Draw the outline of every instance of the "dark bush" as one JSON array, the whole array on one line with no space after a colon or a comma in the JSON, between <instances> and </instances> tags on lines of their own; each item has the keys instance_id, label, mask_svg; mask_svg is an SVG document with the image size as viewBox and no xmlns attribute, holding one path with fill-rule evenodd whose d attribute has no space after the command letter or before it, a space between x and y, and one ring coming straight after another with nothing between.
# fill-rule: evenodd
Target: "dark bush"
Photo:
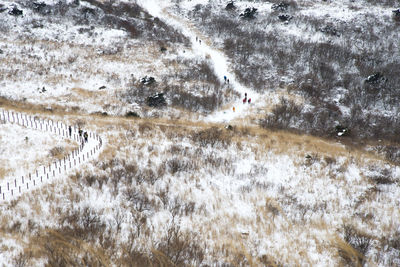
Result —
<instances>
[{"instance_id":1,"label":"dark bush","mask_svg":"<svg viewBox=\"0 0 400 267\"><path fill-rule=\"evenodd\" d=\"M287 129L294 128L296 122L299 121L302 109L300 105L295 104L292 100L288 100L282 97L280 104L273 108L271 115L267 115L265 119L261 121L261 126L268 128L283 129Z\"/></svg>"},{"instance_id":2,"label":"dark bush","mask_svg":"<svg viewBox=\"0 0 400 267\"><path fill-rule=\"evenodd\" d=\"M344 235L344 240L350 245L359 253L357 259L358 264L362 266L366 262L365 257L367 253L371 246L371 241L372 241L371 237L362 233L358 231L352 226L348 225L344 225L343 227ZM340 253L340 250L339 252L340 255L344 256L344 253ZM349 261L349 259L345 257L343 258L348 261Z\"/></svg>"},{"instance_id":3,"label":"dark bush","mask_svg":"<svg viewBox=\"0 0 400 267\"><path fill-rule=\"evenodd\" d=\"M129 117L140 118L140 117L137 112L133 111L128 111L125 115L125 117Z\"/></svg>"},{"instance_id":4,"label":"dark bush","mask_svg":"<svg viewBox=\"0 0 400 267\"><path fill-rule=\"evenodd\" d=\"M209 145L209 146L213 147L217 145L217 144L221 144L222 146L226 146L230 144L231 142L231 135L229 134L225 131L217 127L213 127L203 130L201 130L192 134L192 140L204 147Z\"/></svg>"},{"instance_id":5,"label":"dark bush","mask_svg":"<svg viewBox=\"0 0 400 267\"><path fill-rule=\"evenodd\" d=\"M203 251L202 246L198 244L198 240L197 236L193 233L187 232L182 231L178 222L172 220L166 228L166 234L161 239L161 240L157 246L157 251L166 256L171 262L175 266L200 266L203 261L205 256L205 252Z\"/></svg>"}]
</instances>

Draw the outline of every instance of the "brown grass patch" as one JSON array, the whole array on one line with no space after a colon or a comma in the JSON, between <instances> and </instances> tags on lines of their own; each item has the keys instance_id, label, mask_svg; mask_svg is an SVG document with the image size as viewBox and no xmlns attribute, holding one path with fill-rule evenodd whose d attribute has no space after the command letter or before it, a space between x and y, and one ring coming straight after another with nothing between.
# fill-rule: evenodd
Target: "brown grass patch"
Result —
<instances>
[{"instance_id":1,"label":"brown grass patch","mask_svg":"<svg viewBox=\"0 0 400 267\"><path fill-rule=\"evenodd\" d=\"M3 167L0 167L0 180L7 176L10 172L11 170L7 168Z\"/></svg>"}]
</instances>

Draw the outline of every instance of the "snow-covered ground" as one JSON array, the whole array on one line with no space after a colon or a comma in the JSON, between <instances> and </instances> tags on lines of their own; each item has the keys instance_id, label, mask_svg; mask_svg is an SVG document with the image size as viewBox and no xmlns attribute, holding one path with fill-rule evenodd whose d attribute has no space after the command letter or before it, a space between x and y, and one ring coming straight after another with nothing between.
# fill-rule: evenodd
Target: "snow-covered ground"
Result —
<instances>
[{"instance_id":1,"label":"snow-covered ground","mask_svg":"<svg viewBox=\"0 0 400 267\"><path fill-rule=\"evenodd\" d=\"M265 104L277 104L281 95L302 102L301 97L281 88L259 92L240 83L233 73L233 66L222 50L213 46L219 42L198 29L188 18L175 13L178 9L173 1L137 0L139 4L153 16L180 31L190 40L189 47L178 44L165 55L152 43L129 39L122 30L95 27L90 30L97 38L76 34L78 26L63 24L58 31L56 22L48 27L31 29L31 34L41 41L34 43L24 40L24 25L37 15L27 10L24 17L14 18L19 40L10 35L0 40L0 48L6 51L0 57L9 67L2 67L8 74L0 80L0 95L21 100L24 96L35 104L56 104L69 109L45 116L72 125L85 124L85 129L99 133L105 145L87 160L81 158L100 144L96 134L79 155L77 167L70 168L55 181L36 188L10 202L1 202L0 238L0 263L8 267L22 263L33 266L58 265L64 262L74 265L107 265L129 266L133 262L140 266L163 263L178 266L340 266L346 264L380 266L400 266L399 250L400 230L400 167L372 150L368 152L355 146L344 145L338 140L326 140L315 137L267 130L254 125L255 114L262 116L271 108ZM134 102L130 108L116 96L128 86L132 71L137 79L150 73L158 79L174 76L172 65L185 60L196 62L210 62L217 77L226 89L224 75L230 80L229 87L239 95L209 115L201 115L189 122L176 115L174 120L165 119L171 110L162 109L148 112L161 115L156 119L125 118L116 116L95 116L87 113L101 111L119 115L139 105ZM1 163L0 174L19 178L52 161L48 156L49 150L62 145L67 153L77 144L47 132L3 122L0 126ZM348 11L344 1L314 4L303 0L318 11L301 8L302 15L318 16L335 12L334 19L348 19L355 13ZM12 75L21 71L28 77L29 69L24 60L7 60L12 53L19 55L30 50L29 56L49 70L43 77L51 77L53 82L45 82L39 77L25 81ZM256 6L260 12L271 13L272 3L237 1L239 7ZM207 1L180 1L181 14ZM117 54L97 53L121 44L123 48ZM2 12L0 19L7 22L9 32L13 31L8 13ZM241 103L245 92L252 101L251 105ZM24 112L31 116L43 117L26 108ZM298 34L297 25L291 25L289 31ZM82 7L93 8L89 3L81 1ZM44 53L48 47L54 53ZM108 89L98 90L102 84ZM48 0L47 5L58 2ZM45 83L46 91L41 90Z\"/></svg>"},{"instance_id":2,"label":"snow-covered ground","mask_svg":"<svg viewBox=\"0 0 400 267\"><path fill-rule=\"evenodd\" d=\"M29 172L33 173L35 169L41 165L47 164L59 156L64 156L76 146L76 144L66 139L59 138L48 132L44 132L25 127L5 121L1 121L0 126L1 135L0 136L0 159L3 168L2 179L6 177L19 177ZM59 154L50 152L53 148L55 153L59 147Z\"/></svg>"}]
</instances>

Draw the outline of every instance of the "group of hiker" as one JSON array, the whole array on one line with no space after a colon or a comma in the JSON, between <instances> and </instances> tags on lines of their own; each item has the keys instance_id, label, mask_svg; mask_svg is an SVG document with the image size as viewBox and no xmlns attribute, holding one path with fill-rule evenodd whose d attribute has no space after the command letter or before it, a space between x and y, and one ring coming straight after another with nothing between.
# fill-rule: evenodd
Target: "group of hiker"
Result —
<instances>
[{"instance_id":1,"label":"group of hiker","mask_svg":"<svg viewBox=\"0 0 400 267\"><path fill-rule=\"evenodd\" d=\"M251 98L248 98L247 93L245 93L245 95L242 101L244 105L245 104L247 103L250 104L251 102ZM236 110L234 106L233 108L233 112L237 111Z\"/></svg>"},{"instance_id":2,"label":"group of hiker","mask_svg":"<svg viewBox=\"0 0 400 267\"><path fill-rule=\"evenodd\" d=\"M243 101L243 104L246 104L246 101L249 105L251 102L251 98L247 98L247 93L245 93L245 96L242 101Z\"/></svg>"},{"instance_id":3,"label":"group of hiker","mask_svg":"<svg viewBox=\"0 0 400 267\"><path fill-rule=\"evenodd\" d=\"M80 139L82 142L83 143L81 144L89 142L88 141L88 133L85 131L84 133L83 131L80 127L78 130L78 134ZM71 138L72 136L72 127L70 126L68 127L69 135Z\"/></svg>"},{"instance_id":4,"label":"group of hiker","mask_svg":"<svg viewBox=\"0 0 400 267\"><path fill-rule=\"evenodd\" d=\"M196 42L200 42L198 43L201 44L201 40L196 36Z\"/></svg>"},{"instance_id":5,"label":"group of hiker","mask_svg":"<svg viewBox=\"0 0 400 267\"><path fill-rule=\"evenodd\" d=\"M229 80L226 75L225 77L224 75L224 82L228 84L229 84Z\"/></svg>"}]
</instances>

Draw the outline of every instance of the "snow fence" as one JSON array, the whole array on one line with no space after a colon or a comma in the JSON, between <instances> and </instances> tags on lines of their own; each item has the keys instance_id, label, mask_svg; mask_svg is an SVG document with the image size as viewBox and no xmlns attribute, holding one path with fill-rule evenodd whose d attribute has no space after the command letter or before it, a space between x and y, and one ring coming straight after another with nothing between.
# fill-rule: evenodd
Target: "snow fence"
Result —
<instances>
[{"instance_id":1,"label":"snow fence","mask_svg":"<svg viewBox=\"0 0 400 267\"><path fill-rule=\"evenodd\" d=\"M88 139L86 143L84 137L79 135L79 130L76 126L71 126L71 135L69 132L69 126L59 121L48 120L42 119L37 116L33 116L17 112L0 109L0 121L16 124L27 128L47 132L60 137L76 141L80 144L78 148L74 150L67 156L62 159L57 160L46 166L41 166L33 172L20 177L7 177L0 181L0 201L9 201L15 199L22 194L30 191L61 177L97 155L101 150L103 145L102 138L97 134L93 132L87 131Z\"/></svg>"}]
</instances>

